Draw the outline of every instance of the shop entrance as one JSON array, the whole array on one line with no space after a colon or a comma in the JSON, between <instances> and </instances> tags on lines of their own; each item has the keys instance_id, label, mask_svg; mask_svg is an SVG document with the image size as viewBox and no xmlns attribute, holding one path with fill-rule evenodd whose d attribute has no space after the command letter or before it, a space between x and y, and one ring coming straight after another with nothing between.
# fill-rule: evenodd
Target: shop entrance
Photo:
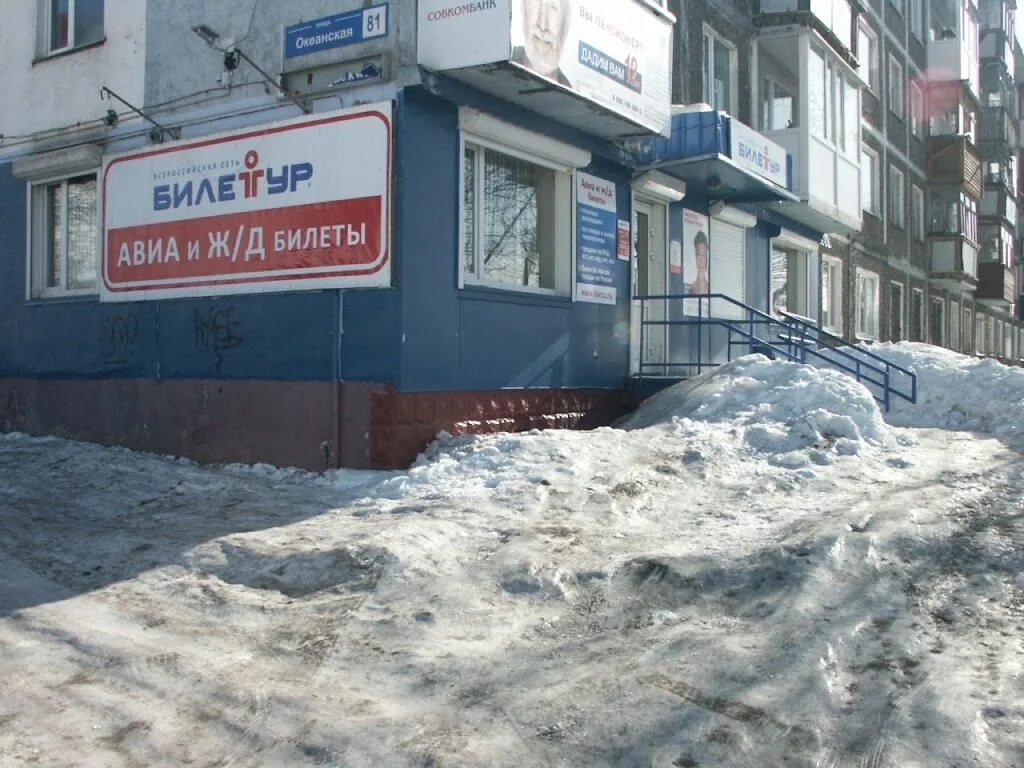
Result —
<instances>
[{"instance_id":1,"label":"shop entrance","mask_svg":"<svg viewBox=\"0 0 1024 768\"><path fill-rule=\"evenodd\" d=\"M668 293L667 226L667 205L660 203L637 199L634 204L633 229L632 291L634 297L649 295L663 296ZM630 350L631 374L640 374L641 344L645 363L659 365L666 361L667 325L653 325L642 326L641 302L634 300L631 305L631 341ZM667 303L662 301L647 301L646 306L646 320L664 321Z\"/></svg>"}]
</instances>

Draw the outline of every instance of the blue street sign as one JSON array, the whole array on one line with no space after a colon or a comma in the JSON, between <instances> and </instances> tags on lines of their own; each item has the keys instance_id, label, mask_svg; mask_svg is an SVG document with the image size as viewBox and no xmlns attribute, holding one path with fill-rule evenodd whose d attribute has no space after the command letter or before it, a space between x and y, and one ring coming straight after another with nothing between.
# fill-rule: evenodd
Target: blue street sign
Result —
<instances>
[{"instance_id":1,"label":"blue street sign","mask_svg":"<svg viewBox=\"0 0 1024 768\"><path fill-rule=\"evenodd\" d=\"M381 4L354 11L334 15L290 26L285 29L285 58L288 59L328 49L341 47L380 37L385 37L388 33L388 5Z\"/></svg>"}]
</instances>

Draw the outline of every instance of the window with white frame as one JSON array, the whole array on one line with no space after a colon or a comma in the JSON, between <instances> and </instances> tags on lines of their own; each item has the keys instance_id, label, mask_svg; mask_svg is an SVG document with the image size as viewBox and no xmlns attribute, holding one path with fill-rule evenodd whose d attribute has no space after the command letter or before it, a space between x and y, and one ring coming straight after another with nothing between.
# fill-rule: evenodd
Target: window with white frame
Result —
<instances>
[{"instance_id":1,"label":"window with white frame","mask_svg":"<svg viewBox=\"0 0 1024 768\"><path fill-rule=\"evenodd\" d=\"M889 221L895 226L905 229L905 200L904 173L894 166L890 166L888 195L889 209Z\"/></svg>"},{"instance_id":2,"label":"window with white frame","mask_svg":"<svg viewBox=\"0 0 1024 768\"><path fill-rule=\"evenodd\" d=\"M873 91L877 91L878 87L879 49L878 37L868 25L861 21L858 27L858 49L857 53L858 65L858 73L862 81Z\"/></svg>"},{"instance_id":3,"label":"window with white frame","mask_svg":"<svg viewBox=\"0 0 1024 768\"><path fill-rule=\"evenodd\" d=\"M878 274L857 268L856 274L856 333L859 338L868 339L877 339L879 330L879 278Z\"/></svg>"},{"instance_id":4,"label":"window with white frame","mask_svg":"<svg viewBox=\"0 0 1024 768\"><path fill-rule=\"evenodd\" d=\"M44 0L46 38L46 52L53 53L84 46L101 41L104 37L104 0Z\"/></svg>"},{"instance_id":5,"label":"window with white frame","mask_svg":"<svg viewBox=\"0 0 1024 768\"><path fill-rule=\"evenodd\" d=\"M718 110L735 114L736 82L737 73L736 50L734 46L720 37L705 24L703 35L703 101Z\"/></svg>"},{"instance_id":6,"label":"window with white frame","mask_svg":"<svg viewBox=\"0 0 1024 768\"><path fill-rule=\"evenodd\" d=\"M912 234L915 240L923 242L925 235L924 208L924 193L922 188L916 185L912 185L911 196L911 218Z\"/></svg>"},{"instance_id":7,"label":"window with white frame","mask_svg":"<svg viewBox=\"0 0 1024 768\"><path fill-rule=\"evenodd\" d=\"M913 288L912 292L910 312L910 340L918 342L924 341L924 295L923 291Z\"/></svg>"},{"instance_id":8,"label":"window with white frame","mask_svg":"<svg viewBox=\"0 0 1024 768\"><path fill-rule=\"evenodd\" d=\"M796 89L788 87L772 77L762 77L760 98L762 103L761 126L763 130L771 131L799 127L799 112Z\"/></svg>"},{"instance_id":9,"label":"window with white frame","mask_svg":"<svg viewBox=\"0 0 1024 768\"><path fill-rule=\"evenodd\" d=\"M571 274L573 169L589 164L589 153L470 111L467 119L459 118L462 126L461 225L461 281L463 285L480 285L519 290L568 295L571 290Z\"/></svg>"},{"instance_id":10,"label":"window with white frame","mask_svg":"<svg viewBox=\"0 0 1024 768\"><path fill-rule=\"evenodd\" d=\"M970 354L973 350L974 333L973 324L973 311L966 307L963 310L962 348L963 353Z\"/></svg>"},{"instance_id":11,"label":"window with white frame","mask_svg":"<svg viewBox=\"0 0 1024 768\"><path fill-rule=\"evenodd\" d=\"M878 215L880 210L879 158L877 152L866 145L862 145L861 177L862 206L864 211Z\"/></svg>"},{"instance_id":12,"label":"window with white frame","mask_svg":"<svg viewBox=\"0 0 1024 768\"><path fill-rule=\"evenodd\" d=\"M945 303L943 297L931 297L930 324L930 343L940 346L945 345Z\"/></svg>"},{"instance_id":13,"label":"window with white frame","mask_svg":"<svg viewBox=\"0 0 1024 768\"><path fill-rule=\"evenodd\" d=\"M904 337L904 288L903 284L894 281L890 282L889 293L889 339L892 341L901 341Z\"/></svg>"},{"instance_id":14,"label":"window with white frame","mask_svg":"<svg viewBox=\"0 0 1024 768\"><path fill-rule=\"evenodd\" d=\"M961 312L961 308L959 302L951 300L950 305L949 344L950 349L956 351L960 351L961 338L960 325L962 321Z\"/></svg>"},{"instance_id":15,"label":"window with white frame","mask_svg":"<svg viewBox=\"0 0 1024 768\"><path fill-rule=\"evenodd\" d=\"M842 281L841 262L837 259L831 257L823 256L821 260L820 273L820 297L821 327L830 332L837 334L842 333Z\"/></svg>"},{"instance_id":16,"label":"window with white frame","mask_svg":"<svg viewBox=\"0 0 1024 768\"><path fill-rule=\"evenodd\" d=\"M31 228L29 253L30 263L29 294L31 298L38 298L96 293L99 256L99 245L96 173L31 184L29 192Z\"/></svg>"},{"instance_id":17,"label":"window with white frame","mask_svg":"<svg viewBox=\"0 0 1024 768\"><path fill-rule=\"evenodd\" d=\"M902 119L905 111L904 96L904 70L902 65L894 55L889 54L888 59L888 88L887 90L889 110L898 117Z\"/></svg>"},{"instance_id":18,"label":"window with white frame","mask_svg":"<svg viewBox=\"0 0 1024 768\"><path fill-rule=\"evenodd\" d=\"M912 81L910 84L910 129L912 135L919 138L923 138L924 132L924 120L925 112L923 91L917 82Z\"/></svg>"}]
</instances>

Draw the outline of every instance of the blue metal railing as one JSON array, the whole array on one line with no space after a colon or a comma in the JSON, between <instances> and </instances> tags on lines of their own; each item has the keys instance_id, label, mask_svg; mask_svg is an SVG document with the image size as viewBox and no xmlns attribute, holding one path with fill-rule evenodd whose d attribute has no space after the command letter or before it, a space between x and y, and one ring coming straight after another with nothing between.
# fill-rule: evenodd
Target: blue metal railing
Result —
<instances>
[{"instance_id":1,"label":"blue metal railing","mask_svg":"<svg viewBox=\"0 0 1024 768\"><path fill-rule=\"evenodd\" d=\"M893 395L915 404L917 395L916 374L841 338L820 329L809 319L787 313L785 322L724 294L699 294L643 295L634 297L640 304L640 355L638 377L641 383L645 376L672 376L674 370L696 371L698 376L705 369L722 365L709 352L708 359L704 358L705 332L710 343L711 327L726 330L726 362L732 361L734 347L743 347L748 352L761 352L769 356L805 364L812 358L852 375L857 381L877 388L881 393L871 392L888 412ZM658 360L648 360L648 344L653 327L688 327L697 329L696 360L673 361L664 347ZM712 301L720 302L740 310L740 320L711 316ZM652 318L649 306L654 303L662 304L661 317ZM662 344L667 345L670 339L662 338ZM897 387L897 380L905 384Z\"/></svg>"}]
</instances>

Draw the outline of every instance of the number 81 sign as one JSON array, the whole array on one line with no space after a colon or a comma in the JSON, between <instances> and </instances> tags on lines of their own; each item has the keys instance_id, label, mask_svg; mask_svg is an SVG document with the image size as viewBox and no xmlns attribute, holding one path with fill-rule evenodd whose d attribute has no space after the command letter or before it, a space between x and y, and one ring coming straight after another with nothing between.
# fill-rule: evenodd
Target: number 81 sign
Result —
<instances>
[{"instance_id":1,"label":"number 81 sign","mask_svg":"<svg viewBox=\"0 0 1024 768\"><path fill-rule=\"evenodd\" d=\"M285 58L290 59L324 50L341 47L377 38L385 37L388 33L388 4L379 4L359 10L342 13L290 26L285 29Z\"/></svg>"}]
</instances>

